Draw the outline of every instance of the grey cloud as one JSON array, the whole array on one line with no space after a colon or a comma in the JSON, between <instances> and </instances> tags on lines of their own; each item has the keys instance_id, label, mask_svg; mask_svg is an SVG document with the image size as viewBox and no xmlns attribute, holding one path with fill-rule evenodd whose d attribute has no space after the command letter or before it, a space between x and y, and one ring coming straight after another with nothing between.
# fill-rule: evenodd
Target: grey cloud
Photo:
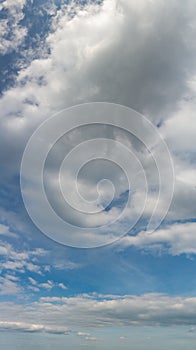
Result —
<instances>
[{"instance_id":1,"label":"grey cloud","mask_svg":"<svg viewBox=\"0 0 196 350\"><path fill-rule=\"evenodd\" d=\"M175 132L171 132L178 121L173 114L176 110L183 108L179 104L183 97L196 93L190 84L190 80L195 73L195 53L194 37L196 25L195 20L195 1L189 0L185 3L174 0L169 2L157 1L146 1L142 0L133 2L126 0L113 1L105 0L102 6L94 5L87 5L84 12L80 9L71 16L62 8L54 18L53 27L46 40L46 46L50 48L50 54L45 58L40 54L40 58L32 61L27 68L20 70L15 87L5 92L1 99L2 123L0 142L2 147L1 160L5 165L1 175L3 184L14 176L19 174L20 160L26 143L35 128L57 110L76 103L101 100L124 104L137 109L156 123L165 120L173 119L173 124L168 122L161 127L164 136L171 146L171 150L176 152L178 141L175 137ZM188 201L182 201L185 191L189 197L191 189L178 186L174 204L171 210L170 219L176 220L178 211L184 218L190 218L194 213L194 194L192 191L191 204L187 206ZM182 166L191 168L192 164L188 161ZM20 1L20 8L22 9L24 1ZM182 135L180 131L177 125L178 135ZM187 128L187 133L192 128ZM68 140L71 145L73 140Z\"/></svg>"},{"instance_id":2,"label":"grey cloud","mask_svg":"<svg viewBox=\"0 0 196 350\"><path fill-rule=\"evenodd\" d=\"M83 60L76 70L77 74L72 75L72 85L69 85L69 93L64 87L59 93L71 99L71 103L85 100L101 100L124 104L147 114L155 121L167 117L181 97L188 94L187 81L195 70L195 52L193 43L194 39L195 21L194 15L195 5L194 1L188 1L184 3L176 1L165 2L161 1L154 2L148 1L133 2L121 0L112 2L105 1L103 6L102 15L92 16L93 33L99 30L100 24L103 20L101 35L89 34L87 38L87 44L94 36L96 41L90 45L91 55L82 50L77 43L75 47L71 45L72 50L80 49ZM51 47L59 52L58 62L64 66L63 53L66 48L66 41L62 45L60 50L58 46L58 41L54 42L55 39L60 40L66 31L63 27L49 37ZM84 40L88 27L87 23L81 24L79 18L74 27L78 32L78 39ZM64 23L64 17L58 23Z\"/></svg>"},{"instance_id":3,"label":"grey cloud","mask_svg":"<svg viewBox=\"0 0 196 350\"><path fill-rule=\"evenodd\" d=\"M67 329L87 329L103 327L144 326L157 326L190 325L194 326L196 323L196 314L195 312L196 298L192 297L179 297L156 294L145 294L147 295L136 296L132 295L115 297L105 295L98 299L89 295L84 295L67 298L61 298L55 297L41 298L40 301L24 306L3 302L1 304L1 320L2 324L7 322L31 325L27 328L34 330L41 328L38 324L36 327L38 317L43 330L52 327ZM79 333L82 336L86 331ZM85 328L84 325L84 318L85 320Z\"/></svg>"}]
</instances>

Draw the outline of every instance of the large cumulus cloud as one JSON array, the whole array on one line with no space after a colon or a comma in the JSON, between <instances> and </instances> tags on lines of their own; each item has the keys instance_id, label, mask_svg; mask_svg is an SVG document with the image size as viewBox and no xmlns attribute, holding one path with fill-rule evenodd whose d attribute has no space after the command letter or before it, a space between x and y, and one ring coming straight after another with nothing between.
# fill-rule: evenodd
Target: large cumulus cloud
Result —
<instances>
[{"instance_id":1,"label":"large cumulus cloud","mask_svg":"<svg viewBox=\"0 0 196 350\"><path fill-rule=\"evenodd\" d=\"M188 219L194 217L194 207L195 201L193 180L195 172L193 157L187 155L193 154L195 150L193 133L194 121L193 117L195 89L194 80L195 68L195 50L194 45L195 23L194 15L195 3L190 0L183 4L173 0L171 2L153 1L104 0L102 4L90 3L84 6L62 6L55 15L51 29L46 38L45 45L48 55L45 49L25 68L21 68L14 87L4 92L0 102L2 114L1 119L1 161L5 163L1 176L2 186L19 174L20 160L27 140L38 125L52 114L62 108L82 102L95 101L108 101L122 104L132 107L145 114L157 125L170 147L175 161L176 179L176 190L173 204L168 216L171 221L179 218ZM183 143L178 141L184 135ZM20 10L25 2L20 2ZM81 135L76 135L79 140ZM148 163L145 169L149 169ZM182 128L181 123L186 126Z\"/></svg>"}]
</instances>

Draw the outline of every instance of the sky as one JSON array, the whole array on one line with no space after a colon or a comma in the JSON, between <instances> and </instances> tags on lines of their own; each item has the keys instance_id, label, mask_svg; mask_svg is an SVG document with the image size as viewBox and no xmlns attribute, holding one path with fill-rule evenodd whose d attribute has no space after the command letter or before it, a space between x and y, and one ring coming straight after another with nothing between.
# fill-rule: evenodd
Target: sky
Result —
<instances>
[{"instance_id":1,"label":"sky","mask_svg":"<svg viewBox=\"0 0 196 350\"><path fill-rule=\"evenodd\" d=\"M194 349L196 337L196 182L196 120L195 116L196 98L196 47L195 43L196 25L195 16L196 4L194 0L181 1L143 0L64 1L60 0L2 0L0 4L0 115L1 121L0 142L0 345L9 350L24 349L58 349L131 349Z\"/></svg>"}]
</instances>

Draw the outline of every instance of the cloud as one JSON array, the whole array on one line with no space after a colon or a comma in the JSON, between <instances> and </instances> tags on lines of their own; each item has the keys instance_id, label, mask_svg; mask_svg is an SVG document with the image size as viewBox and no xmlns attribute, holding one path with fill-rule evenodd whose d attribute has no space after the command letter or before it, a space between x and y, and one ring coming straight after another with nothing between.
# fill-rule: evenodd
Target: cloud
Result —
<instances>
[{"instance_id":1,"label":"cloud","mask_svg":"<svg viewBox=\"0 0 196 350\"><path fill-rule=\"evenodd\" d=\"M196 323L196 316L195 312L196 298L192 297L170 296L159 294L148 294L139 296L131 295L115 297L105 295L101 297L97 296L83 295L68 298L62 297L43 297L38 301L25 305L18 305L11 303L1 302L1 324L10 323L14 325L16 322L20 324L20 330L32 329L37 330L47 330L49 327L57 329L61 328L61 331L65 331L65 329L81 329L77 334L83 338L95 338L82 329L92 329L102 327L146 326L180 326L185 325L194 326ZM37 323L37 318L42 326L34 327Z\"/></svg>"},{"instance_id":2,"label":"cloud","mask_svg":"<svg viewBox=\"0 0 196 350\"><path fill-rule=\"evenodd\" d=\"M62 291L66 291L67 287L61 280L55 281L52 279L48 279L48 274L51 271L46 268L45 267L43 258L47 258L50 252L38 247L34 250L28 250L21 252L19 251L10 244L6 242L2 242L2 246L0 246L0 261L1 259L0 271L1 275L0 280L0 295L15 295L15 297L20 299L22 295L26 294L26 298L32 297L32 292L35 293L42 291L46 291L49 292L53 289L59 289Z\"/></svg>"},{"instance_id":3,"label":"cloud","mask_svg":"<svg viewBox=\"0 0 196 350\"><path fill-rule=\"evenodd\" d=\"M69 335L70 333L70 331L63 327L47 326L46 326L39 324L31 324L19 322L8 322L0 321L0 330L15 331L23 332L38 333L43 333L60 334Z\"/></svg>"},{"instance_id":4,"label":"cloud","mask_svg":"<svg viewBox=\"0 0 196 350\"><path fill-rule=\"evenodd\" d=\"M194 1L188 0L185 5L174 0L169 2L155 1L104 0L101 5L91 3L84 6L62 6L59 12L49 9L54 17L50 31L46 36L44 47L37 58L32 60L26 68L21 67L15 85L4 93L0 101L0 107L3 112L1 122L0 146L3 151L0 156L0 161L4 163L4 168L1 173L1 182L3 186L18 176L22 154L27 141L37 126L55 112L68 106L83 102L94 101L107 101L127 105L145 114L156 124L161 125L159 129L169 144L174 157L176 168L176 183L175 198L168 216L168 220L189 219L194 216L195 198L194 185L195 169L189 156L184 159L185 149L189 155L194 152L194 106L193 97L195 93L194 77L196 68L194 39L195 30ZM114 218L119 212L118 206L96 218L88 217L85 221L82 215L68 216L77 224L90 226L102 224ZM12 16L16 16L17 32L20 28L20 19L22 18L25 1L19 1L17 6L14 2L4 1L2 6L6 7ZM86 133L80 131L66 140L68 149L83 137L90 137L94 133L86 129ZM51 187L53 200L58 202L59 211L65 209L55 194L54 171L48 173L48 183ZM19 37L23 38L27 34L21 31L21 35L5 44L3 50L16 50L20 42ZM95 184L89 180L86 184L81 184L81 190L88 188L89 195L93 195L96 189ZM143 166L151 179L154 175L150 162L146 161ZM147 158L142 149L133 142L132 146L145 161ZM153 206L154 200L153 193L149 200L147 213ZM71 170L66 179L67 187L73 179ZM117 134L113 131L114 140L125 139L123 135ZM143 201L139 193L136 199L138 208ZM178 140L182 139L183 131L186 135L180 147ZM119 189L121 195L125 189L120 184ZM30 271L37 268L29 264L28 267ZM162 208L166 198L162 198ZM98 170L102 173L103 165ZM91 235L87 235L88 242ZM105 192L109 194L108 187ZM5 29L8 24L4 23ZM116 232L120 231L118 226Z\"/></svg>"},{"instance_id":5,"label":"cloud","mask_svg":"<svg viewBox=\"0 0 196 350\"><path fill-rule=\"evenodd\" d=\"M98 339L95 337L91 337L87 336L86 338L85 336L85 340L90 341L96 341Z\"/></svg>"},{"instance_id":6,"label":"cloud","mask_svg":"<svg viewBox=\"0 0 196 350\"><path fill-rule=\"evenodd\" d=\"M0 262L1 260L0 269L1 276L0 279L0 295L15 295L16 298L20 298L24 291L24 287L23 283L25 279L26 274L33 273L39 275L43 275L42 266L41 268L40 263L35 263L34 259L37 259L38 255L40 258L48 253L44 249L38 248L34 250L27 250L22 252L16 248L14 248L12 244L2 240L0 247ZM12 237L12 234L8 235L7 232L10 233L8 226L1 225L2 232L6 234L6 238ZM40 290L35 286L36 282L33 278L29 277L29 282L32 283L34 288L32 289L35 293Z\"/></svg>"},{"instance_id":7,"label":"cloud","mask_svg":"<svg viewBox=\"0 0 196 350\"><path fill-rule=\"evenodd\" d=\"M131 1L123 0L117 1L105 0L101 6L90 5L76 14L71 22L66 9L59 12L54 32L49 35L47 41L52 51L51 60L46 63L51 62L54 69L48 77L48 81L53 80L51 99L56 96L60 108L64 96L67 102L72 104L92 99L108 101L123 104L147 113L155 120L163 116L168 108L175 107L176 101L188 91L186 82L188 77L185 67L188 67L188 75L195 69L194 53L190 44L194 37L194 19L192 11L194 7L194 1L189 1L184 5L173 1L169 3L146 1ZM167 21L167 28L163 25Z\"/></svg>"},{"instance_id":8,"label":"cloud","mask_svg":"<svg viewBox=\"0 0 196 350\"><path fill-rule=\"evenodd\" d=\"M168 216L168 220L176 220L191 219L195 217L196 197L195 177L196 177L195 155L196 149L194 138L196 131L195 115L196 99L195 79L194 75L188 85L192 86L192 90L187 98L180 101L177 108L176 112L171 114L169 118L163 122L160 131L167 143L172 154L174 161L176 179L175 184L175 189L173 201Z\"/></svg>"},{"instance_id":9,"label":"cloud","mask_svg":"<svg viewBox=\"0 0 196 350\"><path fill-rule=\"evenodd\" d=\"M162 123L161 131L168 144L171 149L175 152L176 156L181 157L182 160L186 160L185 156L187 153L190 154L190 161L191 159L191 154L195 152L195 148L194 137L196 130L195 112L196 102L196 97L195 95L196 91L195 76L192 76L191 79L193 84L188 83L192 87L190 91L188 96L179 102L177 111L171 114L169 118Z\"/></svg>"},{"instance_id":10,"label":"cloud","mask_svg":"<svg viewBox=\"0 0 196 350\"><path fill-rule=\"evenodd\" d=\"M39 284L40 287L46 289L51 290L53 287L53 282L49 280L47 282Z\"/></svg>"},{"instance_id":11,"label":"cloud","mask_svg":"<svg viewBox=\"0 0 196 350\"><path fill-rule=\"evenodd\" d=\"M4 296L9 295L17 295L24 291L23 290L22 286L18 283L18 281L17 277L11 275L7 275L4 277L0 277L0 293L1 297L3 294Z\"/></svg>"},{"instance_id":12,"label":"cloud","mask_svg":"<svg viewBox=\"0 0 196 350\"><path fill-rule=\"evenodd\" d=\"M47 254L47 251L43 249L28 250L24 251L20 251L15 248L9 243L2 241L0 248L0 255L3 260L1 263L0 270L1 272L6 270L7 271L14 271L19 273L23 273L26 271L34 272L38 274L42 274L41 267L33 261L36 260L37 256L41 256L43 254Z\"/></svg>"},{"instance_id":13,"label":"cloud","mask_svg":"<svg viewBox=\"0 0 196 350\"><path fill-rule=\"evenodd\" d=\"M82 337L86 337L91 335L88 333L82 332L78 332L77 335Z\"/></svg>"},{"instance_id":14,"label":"cloud","mask_svg":"<svg viewBox=\"0 0 196 350\"><path fill-rule=\"evenodd\" d=\"M28 279L31 285L28 287L32 290L36 292L41 290L39 289L45 289L49 291L55 287L58 287L63 290L67 290L67 286L63 283L62 282L58 283L55 282L51 280L47 280L47 281L42 283L39 281L37 281L31 277L28 278Z\"/></svg>"},{"instance_id":15,"label":"cloud","mask_svg":"<svg viewBox=\"0 0 196 350\"><path fill-rule=\"evenodd\" d=\"M14 0L4 0L0 5L0 11L4 10L8 12L7 18L3 18L0 25L1 37L0 50L0 54L4 55L17 50L23 42L27 34L27 28L26 28L20 24L21 21L24 17L23 9L26 3L26 0L12 1Z\"/></svg>"},{"instance_id":16,"label":"cloud","mask_svg":"<svg viewBox=\"0 0 196 350\"><path fill-rule=\"evenodd\" d=\"M174 224L158 230L150 234L144 231L140 232L137 236L127 236L121 240L120 244L127 246L131 246L132 245L137 247L140 249L144 249L150 251L165 251L171 255L176 256L182 254L196 254L196 239L195 235L196 227L196 222L188 222L186 223L176 223Z\"/></svg>"},{"instance_id":17,"label":"cloud","mask_svg":"<svg viewBox=\"0 0 196 350\"><path fill-rule=\"evenodd\" d=\"M24 291L24 283L27 274L31 274L44 277L45 273L43 261L43 257L46 257L48 253L45 249L39 248L22 250L15 247L10 243L6 241L2 240L0 247L0 262L1 260L0 269L1 276L0 279L0 295L14 295L18 298L20 298ZM37 288L35 279L29 276L28 280L32 285L33 288L31 288L34 292L38 292L40 288ZM9 227L1 224L2 232L6 232L6 238L12 237L12 234L7 236L7 232L10 232ZM49 283L47 281L43 283L43 288L49 287Z\"/></svg>"},{"instance_id":18,"label":"cloud","mask_svg":"<svg viewBox=\"0 0 196 350\"><path fill-rule=\"evenodd\" d=\"M65 285L63 284L65 283L59 283L58 286L59 287L63 290L67 290L67 286Z\"/></svg>"},{"instance_id":19,"label":"cloud","mask_svg":"<svg viewBox=\"0 0 196 350\"><path fill-rule=\"evenodd\" d=\"M29 282L33 285L37 285L37 284L36 280L31 277L28 277Z\"/></svg>"},{"instance_id":20,"label":"cloud","mask_svg":"<svg viewBox=\"0 0 196 350\"><path fill-rule=\"evenodd\" d=\"M18 238L18 237L15 233L11 232L10 228L8 226L1 224L0 225L0 236L3 235L1 236L9 237Z\"/></svg>"},{"instance_id":21,"label":"cloud","mask_svg":"<svg viewBox=\"0 0 196 350\"><path fill-rule=\"evenodd\" d=\"M5 93L1 101L1 105L4 112L2 135L9 131L9 143L7 145L10 155L14 152L17 156L12 166L16 166L16 162L20 155L26 141L36 126L55 111L76 103L94 100L98 101L103 100L127 105L144 113L148 110L148 116L152 119L156 119L158 114L167 115L166 111L170 105L175 107L180 98L188 92L187 81L192 73L195 60L194 51L186 42L191 42L193 36L192 23L194 19L192 9L195 3L189 0L186 4L177 5L175 0L169 3L145 1L132 2L125 0L115 1L105 0L101 6L95 5L87 5L84 10L76 11L75 16L71 16L67 10L60 10L54 21L53 32L48 34L47 41L51 53L48 57L33 60L29 66L19 72L18 79L16 86ZM164 18L167 18L167 29L163 27ZM16 149L10 144L10 139L13 139ZM7 143L4 135L3 141Z\"/></svg>"}]
</instances>

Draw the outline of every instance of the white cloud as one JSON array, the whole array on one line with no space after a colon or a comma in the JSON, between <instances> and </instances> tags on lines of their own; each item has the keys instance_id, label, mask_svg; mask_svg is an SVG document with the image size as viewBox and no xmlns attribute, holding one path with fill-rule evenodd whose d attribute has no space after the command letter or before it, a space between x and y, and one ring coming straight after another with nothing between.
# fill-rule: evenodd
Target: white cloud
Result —
<instances>
[{"instance_id":1,"label":"white cloud","mask_svg":"<svg viewBox=\"0 0 196 350\"><path fill-rule=\"evenodd\" d=\"M26 271L35 273L41 275L43 274L44 270L44 266L40 266L40 261L38 261L38 258L42 258L48 254L46 250L41 248L37 248L33 250L27 249L22 251L16 248L11 244L7 242L2 240L1 242L0 249L0 256L1 260L0 271L1 273L6 271L9 272L13 272L20 273L24 274ZM3 229L3 232L10 232L10 231L9 227L2 225ZM6 238L9 237L9 235L6 235ZM12 236L12 231L11 233L11 238Z\"/></svg>"},{"instance_id":2,"label":"white cloud","mask_svg":"<svg viewBox=\"0 0 196 350\"><path fill-rule=\"evenodd\" d=\"M6 256L8 254L8 250L6 246L0 246L0 255L2 256Z\"/></svg>"},{"instance_id":3,"label":"white cloud","mask_svg":"<svg viewBox=\"0 0 196 350\"><path fill-rule=\"evenodd\" d=\"M4 277L0 277L0 295L17 295L23 291L23 289L18 282L18 281L17 277L11 275L7 275Z\"/></svg>"},{"instance_id":4,"label":"white cloud","mask_svg":"<svg viewBox=\"0 0 196 350\"><path fill-rule=\"evenodd\" d=\"M67 290L67 286L63 283L62 282L58 283L51 280L46 280L48 281L41 283L40 281L33 279L35 278L29 277L28 278L30 284L29 288L34 291L40 291L40 288L42 288L50 291L52 288L57 287L58 287L63 290Z\"/></svg>"},{"instance_id":5,"label":"white cloud","mask_svg":"<svg viewBox=\"0 0 196 350\"><path fill-rule=\"evenodd\" d=\"M77 335L81 337L86 337L91 335L88 333L82 332L78 332Z\"/></svg>"},{"instance_id":6,"label":"white cloud","mask_svg":"<svg viewBox=\"0 0 196 350\"><path fill-rule=\"evenodd\" d=\"M10 243L4 242L2 241L0 248L0 258L1 262L0 267L0 272L2 277L0 277L0 295L11 295L15 294L16 298L20 298L22 292L26 289L26 296L28 299L30 295L29 292L31 291L35 293L39 292L44 290L49 291L55 288L59 288L62 292L67 290L67 286L62 281L50 279L46 275L51 272L46 263L46 266L44 260L50 258L50 252L42 248L36 248L33 250L26 250L22 252L13 247Z\"/></svg>"},{"instance_id":7,"label":"white cloud","mask_svg":"<svg viewBox=\"0 0 196 350\"><path fill-rule=\"evenodd\" d=\"M58 283L58 287L59 287L63 290L67 290L67 288L65 284L63 283Z\"/></svg>"},{"instance_id":8,"label":"white cloud","mask_svg":"<svg viewBox=\"0 0 196 350\"><path fill-rule=\"evenodd\" d=\"M140 249L152 250L157 251L166 251L170 254L175 256L182 254L196 254L196 222L189 222L187 223L177 223L166 227L161 229L159 229L151 234L145 232L145 231L141 232L136 236L127 236L121 240L120 244L127 246L130 245L136 246Z\"/></svg>"},{"instance_id":9,"label":"white cloud","mask_svg":"<svg viewBox=\"0 0 196 350\"><path fill-rule=\"evenodd\" d=\"M1 330L14 331L30 332L35 333L43 333L62 334L69 335L70 333L70 331L64 327L47 326L40 324L31 324L19 322L14 322L0 321L0 328Z\"/></svg>"},{"instance_id":10,"label":"white cloud","mask_svg":"<svg viewBox=\"0 0 196 350\"><path fill-rule=\"evenodd\" d=\"M95 337L88 336L84 338L86 339L84 340L91 341L96 341L98 339Z\"/></svg>"},{"instance_id":11,"label":"white cloud","mask_svg":"<svg viewBox=\"0 0 196 350\"><path fill-rule=\"evenodd\" d=\"M37 284L36 280L31 277L28 277L29 282L34 285L38 285Z\"/></svg>"},{"instance_id":12,"label":"white cloud","mask_svg":"<svg viewBox=\"0 0 196 350\"><path fill-rule=\"evenodd\" d=\"M40 287L45 289L50 290L54 287L54 285L52 281L48 280L47 282L39 284Z\"/></svg>"},{"instance_id":13,"label":"white cloud","mask_svg":"<svg viewBox=\"0 0 196 350\"><path fill-rule=\"evenodd\" d=\"M165 121L161 128L161 132L162 132L169 146L177 155L179 157L181 156L183 160L185 153L195 153L196 149L195 143L196 123L195 117L196 97L196 86L193 86L190 92L190 97L179 102L178 109L174 114L171 114L170 118Z\"/></svg>"},{"instance_id":14,"label":"white cloud","mask_svg":"<svg viewBox=\"0 0 196 350\"><path fill-rule=\"evenodd\" d=\"M0 11L5 8L8 12L8 15L6 19L2 19L0 24L1 38L0 49L0 53L3 55L9 53L18 49L19 47L23 42L27 34L27 28L23 27L20 23L24 16L23 9L25 5L26 1L27 0L19 0L15 1L9 0L4 0L0 5Z\"/></svg>"},{"instance_id":15,"label":"white cloud","mask_svg":"<svg viewBox=\"0 0 196 350\"><path fill-rule=\"evenodd\" d=\"M11 229L7 226L2 224L0 224L0 236L3 235L1 236L16 238L18 237L17 234L16 234L10 230Z\"/></svg>"}]
</instances>

